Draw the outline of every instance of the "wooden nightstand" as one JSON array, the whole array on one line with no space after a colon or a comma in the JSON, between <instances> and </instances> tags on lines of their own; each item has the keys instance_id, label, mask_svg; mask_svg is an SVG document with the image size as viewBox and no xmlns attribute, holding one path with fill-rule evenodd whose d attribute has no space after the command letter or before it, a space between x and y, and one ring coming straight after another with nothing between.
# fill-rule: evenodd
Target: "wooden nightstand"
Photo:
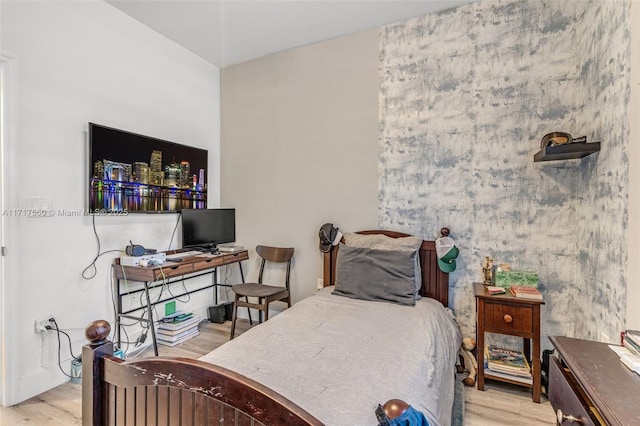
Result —
<instances>
[{"instance_id":1,"label":"wooden nightstand","mask_svg":"<svg viewBox=\"0 0 640 426\"><path fill-rule=\"evenodd\" d=\"M477 353L478 369L477 382L478 390L484 391L485 378L511 383L532 388L534 402L539 403L541 390L540 332L540 307L545 301L513 297L509 292L498 295L489 295L483 283L474 283L474 289L476 301L477 325ZM484 360L485 332L495 333L523 337L524 354L528 357L532 370L533 384L527 384L484 373ZM533 351L531 351L531 341L533 346Z\"/></svg>"}]
</instances>

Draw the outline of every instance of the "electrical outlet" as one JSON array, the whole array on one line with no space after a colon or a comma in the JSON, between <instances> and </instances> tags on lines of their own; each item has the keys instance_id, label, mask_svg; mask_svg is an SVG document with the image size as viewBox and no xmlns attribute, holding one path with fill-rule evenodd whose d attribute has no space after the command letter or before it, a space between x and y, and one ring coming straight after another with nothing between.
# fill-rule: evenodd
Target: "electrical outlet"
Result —
<instances>
[{"instance_id":1,"label":"electrical outlet","mask_svg":"<svg viewBox=\"0 0 640 426\"><path fill-rule=\"evenodd\" d=\"M34 332L37 333L45 332L49 330L54 328L54 323L50 319L54 317L50 314L46 314L48 315L43 315L36 318L34 322Z\"/></svg>"},{"instance_id":2,"label":"electrical outlet","mask_svg":"<svg viewBox=\"0 0 640 426\"><path fill-rule=\"evenodd\" d=\"M324 286L323 280L322 278L318 278L317 281L317 287L318 289L322 289Z\"/></svg>"}]
</instances>

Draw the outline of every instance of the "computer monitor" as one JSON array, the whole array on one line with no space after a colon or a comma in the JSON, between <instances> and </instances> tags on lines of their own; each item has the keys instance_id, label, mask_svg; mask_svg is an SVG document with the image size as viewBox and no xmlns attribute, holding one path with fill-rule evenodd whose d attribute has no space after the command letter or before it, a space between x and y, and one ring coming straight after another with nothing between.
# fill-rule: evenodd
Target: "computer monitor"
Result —
<instances>
[{"instance_id":1,"label":"computer monitor","mask_svg":"<svg viewBox=\"0 0 640 426\"><path fill-rule=\"evenodd\" d=\"M182 244L184 248L194 248L215 249L218 244L229 243L235 241L235 209L231 208L219 208L215 209L181 209L182 221Z\"/></svg>"}]
</instances>

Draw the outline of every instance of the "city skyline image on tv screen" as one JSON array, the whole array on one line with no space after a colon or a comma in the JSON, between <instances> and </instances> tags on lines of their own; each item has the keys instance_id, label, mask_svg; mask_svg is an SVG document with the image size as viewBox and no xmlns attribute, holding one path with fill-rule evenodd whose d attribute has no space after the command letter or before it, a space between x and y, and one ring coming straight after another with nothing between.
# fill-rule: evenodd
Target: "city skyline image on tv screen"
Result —
<instances>
[{"instance_id":1,"label":"city skyline image on tv screen","mask_svg":"<svg viewBox=\"0 0 640 426\"><path fill-rule=\"evenodd\" d=\"M89 122L90 163L89 168L89 208L91 212L173 212L188 208L207 208L207 167L208 151L206 150L113 128Z\"/></svg>"}]
</instances>

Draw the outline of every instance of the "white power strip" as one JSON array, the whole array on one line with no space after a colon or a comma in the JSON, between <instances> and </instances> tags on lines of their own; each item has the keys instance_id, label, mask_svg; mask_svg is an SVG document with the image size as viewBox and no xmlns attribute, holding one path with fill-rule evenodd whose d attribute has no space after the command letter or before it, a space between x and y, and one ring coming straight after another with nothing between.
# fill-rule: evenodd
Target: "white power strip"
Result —
<instances>
[{"instance_id":1,"label":"white power strip","mask_svg":"<svg viewBox=\"0 0 640 426\"><path fill-rule=\"evenodd\" d=\"M125 354L125 359L129 359L137 357L139 354L151 346L152 342L148 342L132 347L130 347Z\"/></svg>"}]
</instances>

